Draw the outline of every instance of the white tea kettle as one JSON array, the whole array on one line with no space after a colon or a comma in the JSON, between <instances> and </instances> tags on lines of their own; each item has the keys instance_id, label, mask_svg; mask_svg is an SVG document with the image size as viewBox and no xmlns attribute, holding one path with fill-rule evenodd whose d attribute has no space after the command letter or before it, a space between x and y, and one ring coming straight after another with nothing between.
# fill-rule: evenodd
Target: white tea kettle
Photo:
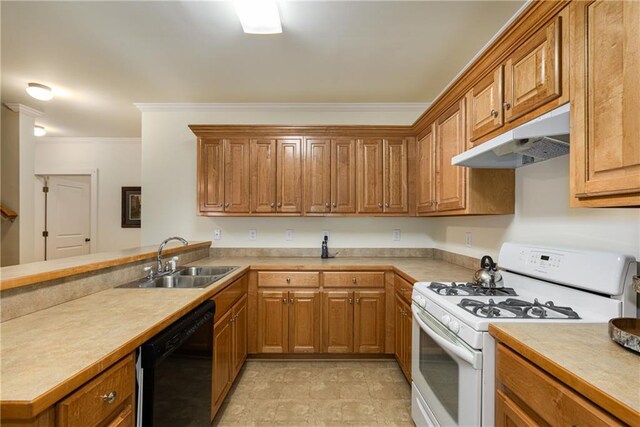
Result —
<instances>
[{"instance_id":1,"label":"white tea kettle","mask_svg":"<svg viewBox=\"0 0 640 427\"><path fill-rule=\"evenodd\" d=\"M481 258L481 269L476 271L474 275L474 283L477 285L490 288L501 288L504 286L502 276L493 260L490 256L486 255Z\"/></svg>"}]
</instances>

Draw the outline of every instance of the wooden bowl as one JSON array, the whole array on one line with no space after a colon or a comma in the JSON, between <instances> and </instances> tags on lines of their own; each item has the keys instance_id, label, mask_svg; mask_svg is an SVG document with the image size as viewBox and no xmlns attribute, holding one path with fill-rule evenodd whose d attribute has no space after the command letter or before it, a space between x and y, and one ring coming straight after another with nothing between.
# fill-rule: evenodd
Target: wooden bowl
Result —
<instances>
[{"instance_id":1,"label":"wooden bowl","mask_svg":"<svg viewBox=\"0 0 640 427\"><path fill-rule=\"evenodd\" d=\"M616 318L610 320L608 324L608 333L612 340L630 350L640 353L640 319L634 318Z\"/></svg>"}]
</instances>

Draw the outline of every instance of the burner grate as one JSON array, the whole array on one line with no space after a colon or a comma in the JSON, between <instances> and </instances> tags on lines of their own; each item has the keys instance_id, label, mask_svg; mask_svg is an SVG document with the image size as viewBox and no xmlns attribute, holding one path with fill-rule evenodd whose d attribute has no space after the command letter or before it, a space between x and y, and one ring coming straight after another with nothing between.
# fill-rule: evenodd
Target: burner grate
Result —
<instances>
[{"instance_id":1,"label":"burner grate","mask_svg":"<svg viewBox=\"0 0 640 427\"><path fill-rule=\"evenodd\" d=\"M497 303L492 299L486 302L465 298L457 305L478 317L489 318L513 318L536 319L580 319L580 316L570 307L556 306L551 300L541 304L536 297L533 302L512 298L508 298Z\"/></svg>"},{"instance_id":2,"label":"burner grate","mask_svg":"<svg viewBox=\"0 0 640 427\"><path fill-rule=\"evenodd\" d=\"M484 287L470 283L458 283L452 282L448 284L436 282L431 282L428 287L434 292L440 295L449 296L518 296L518 295L513 288L490 288Z\"/></svg>"}]
</instances>

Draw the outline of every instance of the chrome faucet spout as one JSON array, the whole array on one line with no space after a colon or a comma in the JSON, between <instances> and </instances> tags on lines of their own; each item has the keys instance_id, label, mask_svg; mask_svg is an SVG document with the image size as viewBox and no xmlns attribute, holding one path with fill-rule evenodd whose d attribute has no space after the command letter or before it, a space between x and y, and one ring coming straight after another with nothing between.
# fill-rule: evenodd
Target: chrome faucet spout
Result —
<instances>
[{"instance_id":1,"label":"chrome faucet spout","mask_svg":"<svg viewBox=\"0 0 640 427\"><path fill-rule=\"evenodd\" d=\"M176 240L181 242L184 246L188 246L188 241L182 237L174 236L166 239L160 244L158 249L157 256L157 272L158 274L162 272L164 270L162 264L162 253L164 248L167 243L173 240Z\"/></svg>"}]
</instances>

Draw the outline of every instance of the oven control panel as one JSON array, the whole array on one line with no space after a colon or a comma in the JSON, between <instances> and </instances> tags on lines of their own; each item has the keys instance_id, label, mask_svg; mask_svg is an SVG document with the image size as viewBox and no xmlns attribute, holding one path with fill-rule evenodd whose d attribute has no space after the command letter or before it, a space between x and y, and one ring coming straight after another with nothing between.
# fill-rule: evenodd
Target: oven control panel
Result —
<instances>
[{"instance_id":1,"label":"oven control panel","mask_svg":"<svg viewBox=\"0 0 640 427\"><path fill-rule=\"evenodd\" d=\"M528 257L527 262L539 271L547 271L550 269L559 269L562 263L563 255L559 254L555 254L551 252L531 251Z\"/></svg>"}]
</instances>

